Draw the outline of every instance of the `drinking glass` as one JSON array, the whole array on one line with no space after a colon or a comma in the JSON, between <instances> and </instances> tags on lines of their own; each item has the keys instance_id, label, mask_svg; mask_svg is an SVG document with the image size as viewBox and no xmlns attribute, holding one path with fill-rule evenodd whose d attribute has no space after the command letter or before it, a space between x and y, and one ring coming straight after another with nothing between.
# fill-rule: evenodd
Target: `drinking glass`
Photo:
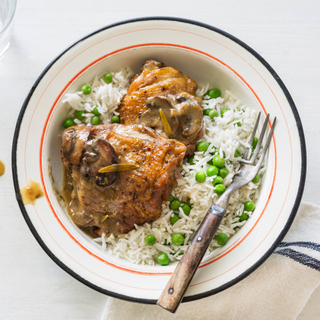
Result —
<instances>
[{"instance_id":1,"label":"drinking glass","mask_svg":"<svg viewBox=\"0 0 320 320\"><path fill-rule=\"evenodd\" d=\"M10 45L10 40L12 35L13 27L13 18L15 13L17 0L0 0L0 58L9 47Z\"/></svg>"}]
</instances>

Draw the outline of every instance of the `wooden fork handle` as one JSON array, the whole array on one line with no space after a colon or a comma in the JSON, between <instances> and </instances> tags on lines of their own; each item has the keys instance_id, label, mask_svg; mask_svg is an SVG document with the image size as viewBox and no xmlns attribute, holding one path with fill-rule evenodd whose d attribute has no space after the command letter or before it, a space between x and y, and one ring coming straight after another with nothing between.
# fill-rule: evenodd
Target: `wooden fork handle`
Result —
<instances>
[{"instance_id":1,"label":"wooden fork handle","mask_svg":"<svg viewBox=\"0 0 320 320\"><path fill-rule=\"evenodd\" d=\"M216 205L212 205L206 215L194 236L186 251L182 257L161 295L157 302L158 305L167 310L174 313L178 307L195 273L212 239L221 222L226 210Z\"/></svg>"}]
</instances>

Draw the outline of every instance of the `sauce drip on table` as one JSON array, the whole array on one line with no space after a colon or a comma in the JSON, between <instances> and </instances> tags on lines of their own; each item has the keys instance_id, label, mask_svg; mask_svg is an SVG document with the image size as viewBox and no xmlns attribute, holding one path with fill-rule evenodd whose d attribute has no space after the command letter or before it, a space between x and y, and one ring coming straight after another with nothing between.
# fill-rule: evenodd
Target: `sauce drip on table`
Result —
<instances>
[{"instance_id":1,"label":"sauce drip on table","mask_svg":"<svg viewBox=\"0 0 320 320\"><path fill-rule=\"evenodd\" d=\"M0 160L0 176L2 176L5 172L5 167L4 163Z\"/></svg>"}]
</instances>

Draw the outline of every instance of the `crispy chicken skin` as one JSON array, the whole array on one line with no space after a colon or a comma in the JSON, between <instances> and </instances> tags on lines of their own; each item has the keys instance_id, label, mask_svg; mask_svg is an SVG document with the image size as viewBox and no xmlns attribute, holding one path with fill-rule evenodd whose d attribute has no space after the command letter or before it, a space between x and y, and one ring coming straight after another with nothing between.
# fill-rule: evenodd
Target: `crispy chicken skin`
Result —
<instances>
[{"instance_id":1,"label":"crispy chicken skin","mask_svg":"<svg viewBox=\"0 0 320 320\"><path fill-rule=\"evenodd\" d=\"M110 125L100 125L91 127L75 126L66 129L63 134L63 141L61 151L62 159L67 171L69 192L70 196L69 212L74 222L81 228L91 228L95 234L99 235L103 233L107 234L111 232L120 233L126 233L133 229L135 224L141 224L156 220L161 214L161 204L168 199L179 175L186 148L182 143L168 138L152 129L141 125L130 125L112 124ZM97 173L101 168L115 163L122 164L138 164L141 168L113 173Z\"/></svg>"},{"instance_id":2,"label":"crispy chicken skin","mask_svg":"<svg viewBox=\"0 0 320 320\"><path fill-rule=\"evenodd\" d=\"M202 99L195 96L197 85L194 81L174 68L165 66L161 63L154 60L147 60L142 67L141 73L133 77L126 96L124 97L118 110L120 114L120 120L122 124L142 124L155 129L164 133L163 125L160 116L159 109L163 110L172 130L172 134L169 138L173 138L187 145L186 156L190 155L194 152L196 143L203 134L202 120L203 114L203 110L201 106Z\"/></svg>"}]
</instances>

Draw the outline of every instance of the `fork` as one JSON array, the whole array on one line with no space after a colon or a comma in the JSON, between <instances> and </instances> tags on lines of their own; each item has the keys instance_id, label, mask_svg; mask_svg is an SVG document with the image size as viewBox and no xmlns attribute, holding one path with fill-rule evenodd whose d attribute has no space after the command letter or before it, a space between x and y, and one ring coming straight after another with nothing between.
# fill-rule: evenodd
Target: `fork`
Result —
<instances>
[{"instance_id":1,"label":"fork","mask_svg":"<svg viewBox=\"0 0 320 320\"><path fill-rule=\"evenodd\" d=\"M229 201L232 194L237 190L251 181L257 175L269 147L276 121L275 117L259 160L254 164L262 144L262 141L267 129L270 115L268 114L264 122L254 153L250 158L252 147L246 149L241 160L240 172L234 176L233 181L225 191L219 198L210 208L196 232L192 240L173 273L156 304L173 313L176 311L195 273L209 245L221 222L227 210ZM258 127L261 114L261 111L258 115L253 131L248 144L252 146L253 141Z\"/></svg>"}]
</instances>

